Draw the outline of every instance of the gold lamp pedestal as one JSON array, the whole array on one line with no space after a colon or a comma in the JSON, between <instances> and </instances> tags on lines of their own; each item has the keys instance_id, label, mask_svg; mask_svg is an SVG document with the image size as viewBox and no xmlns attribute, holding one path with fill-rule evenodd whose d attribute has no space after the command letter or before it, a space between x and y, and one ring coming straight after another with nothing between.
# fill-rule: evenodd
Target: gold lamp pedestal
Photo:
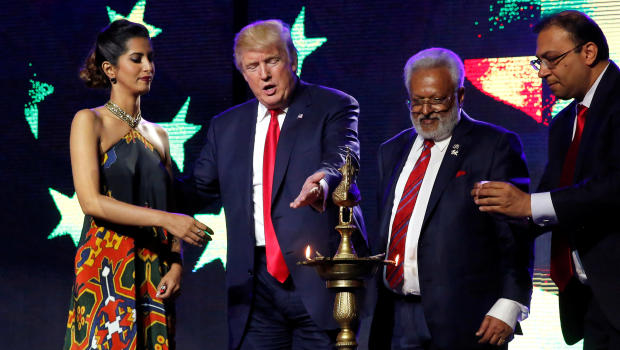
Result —
<instances>
[{"instance_id":1,"label":"gold lamp pedestal","mask_svg":"<svg viewBox=\"0 0 620 350\"><path fill-rule=\"evenodd\" d=\"M355 350L357 346L356 336L352 326L359 316L356 303L355 289L364 288L364 280L375 274L379 266L394 263L383 259L383 254L369 257L358 257L353 247L351 236L358 229L354 222L353 215L353 207L360 203L361 197L354 181L357 171L352 162L349 149L347 149L345 164L339 170L343 176L341 182L334 191L332 197L334 203L340 207L339 223L335 228L340 233L341 238L337 252L333 257L325 257L317 253L314 258L307 257L305 261L298 262L298 264L315 267L320 277L326 281L326 287L337 291L333 309L333 316L341 328L336 340L336 348L344 350Z\"/></svg>"}]
</instances>

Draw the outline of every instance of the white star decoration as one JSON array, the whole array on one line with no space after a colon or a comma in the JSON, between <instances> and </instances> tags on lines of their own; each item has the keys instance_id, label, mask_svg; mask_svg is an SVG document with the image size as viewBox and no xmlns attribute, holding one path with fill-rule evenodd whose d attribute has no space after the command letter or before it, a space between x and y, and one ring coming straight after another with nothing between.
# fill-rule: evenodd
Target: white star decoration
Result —
<instances>
[{"instance_id":1,"label":"white star decoration","mask_svg":"<svg viewBox=\"0 0 620 350\"><path fill-rule=\"evenodd\" d=\"M180 172L183 172L184 164L184 157L185 153L184 146L185 142L191 138L200 130L202 126L188 123L186 123L186 117L190 102L190 97L188 97L183 105L171 122L167 123L160 123L158 124L167 131L169 135L170 151L172 160L175 162Z\"/></svg>"},{"instance_id":2,"label":"white star decoration","mask_svg":"<svg viewBox=\"0 0 620 350\"><path fill-rule=\"evenodd\" d=\"M78 201L76 193L69 197L49 187L49 192L52 197L61 216L61 220L54 230L49 234L48 239L69 235L76 247L78 245L84 220L84 215Z\"/></svg>"},{"instance_id":3,"label":"white star decoration","mask_svg":"<svg viewBox=\"0 0 620 350\"><path fill-rule=\"evenodd\" d=\"M195 215L196 219L210 227L214 232L212 239L207 245L199 258L192 271L192 273L215 260L220 259L221 262L224 268L226 267L227 241L227 234L224 210L222 209L219 214L199 214Z\"/></svg>"}]
</instances>

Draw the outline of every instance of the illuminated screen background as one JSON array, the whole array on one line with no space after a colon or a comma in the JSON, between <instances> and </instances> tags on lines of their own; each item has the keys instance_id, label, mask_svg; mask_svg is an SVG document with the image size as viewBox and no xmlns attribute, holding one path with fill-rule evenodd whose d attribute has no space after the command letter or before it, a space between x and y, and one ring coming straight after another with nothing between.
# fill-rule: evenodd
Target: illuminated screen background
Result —
<instances>
[{"instance_id":1,"label":"illuminated screen background","mask_svg":"<svg viewBox=\"0 0 620 350\"><path fill-rule=\"evenodd\" d=\"M433 46L449 47L464 59L467 74L465 109L472 117L501 125L518 133L524 145L534 185L538 183L546 158L547 124L566 103L556 102L528 64L535 50L535 38L530 29L542 14L570 8L587 12L601 25L610 45L612 58L617 58L620 35L620 5L612 1L525 1L507 0L485 1L366 1L344 2L306 1L224 1L116 0L76 1L31 0L6 4L0 14L0 68L2 118L0 162L1 212L4 242L0 246L0 334L6 349L48 349L62 346L73 274L72 264L83 218L72 185L68 142L71 119L77 110L101 105L108 99L105 91L88 90L76 75L100 28L120 17L144 23L149 29L155 51L156 77L150 93L142 99L142 116L163 126L170 134L173 165L177 174L189 172L201 148L212 116L250 97L247 87L232 65L232 39L241 26L258 19L279 18L290 24L299 55L299 69L302 79L340 89L356 97L361 107L360 128L362 166L359 183L365 199L362 204L371 231L375 230L376 207L375 156L380 143L410 125L402 76L403 63L416 51ZM227 337L224 288L226 238L223 212L198 217L216 230L214 240L204 249L186 248L183 293L177 303L177 342L180 349L226 349ZM548 235L537 239L535 282L530 318L522 323L524 334L513 341L510 349L570 349L562 342L557 312L557 297L548 277ZM364 319L360 332L361 349L365 347L368 325Z\"/></svg>"}]
</instances>

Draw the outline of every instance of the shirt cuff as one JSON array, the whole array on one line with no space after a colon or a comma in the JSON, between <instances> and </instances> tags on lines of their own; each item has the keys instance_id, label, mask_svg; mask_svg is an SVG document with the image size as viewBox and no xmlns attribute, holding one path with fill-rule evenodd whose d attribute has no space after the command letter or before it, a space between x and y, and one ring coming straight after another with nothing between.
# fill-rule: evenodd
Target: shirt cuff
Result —
<instances>
[{"instance_id":1,"label":"shirt cuff","mask_svg":"<svg viewBox=\"0 0 620 350\"><path fill-rule=\"evenodd\" d=\"M531 194L531 201L532 221L536 224L543 227L558 224L558 220L551 198L550 192L543 192L541 193L535 193Z\"/></svg>"},{"instance_id":2,"label":"shirt cuff","mask_svg":"<svg viewBox=\"0 0 620 350\"><path fill-rule=\"evenodd\" d=\"M509 325L514 332L517 322L525 320L529 314L529 308L515 301L505 298L499 298L487 314L504 322Z\"/></svg>"},{"instance_id":3,"label":"shirt cuff","mask_svg":"<svg viewBox=\"0 0 620 350\"><path fill-rule=\"evenodd\" d=\"M325 179L321 179L319 183L323 196L323 198L322 203L317 200L316 202L311 204L312 207L316 210L321 213L325 211L326 207L326 204L329 188L327 181Z\"/></svg>"},{"instance_id":4,"label":"shirt cuff","mask_svg":"<svg viewBox=\"0 0 620 350\"><path fill-rule=\"evenodd\" d=\"M581 261L579 254L577 250L573 250L572 252L572 256L576 274L579 280L582 284L588 284L588 279L582 264Z\"/></svg>"}]
</instances>

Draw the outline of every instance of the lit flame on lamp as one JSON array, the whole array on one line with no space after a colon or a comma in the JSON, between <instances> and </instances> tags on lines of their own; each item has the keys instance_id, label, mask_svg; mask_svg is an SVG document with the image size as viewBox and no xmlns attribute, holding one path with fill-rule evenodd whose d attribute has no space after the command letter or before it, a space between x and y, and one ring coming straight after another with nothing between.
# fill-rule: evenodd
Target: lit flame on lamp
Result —
<instances>
[{"instance_id":1,"label":"lit flame on lamp","mask_svg":"<svg viewBox=\"0 0 620 350\"><path fill-rule=\"evenodd\" d=\"M310 259L311 249L309 245L308 245L305 251L305 255L307 260L312 260Z\"/></svg>"},{"instance_id":2,"label":"lit flame on lamp","mask_svg":"<svg viewBox=\"0 0 620 350\"><path fill-rule=\"evenodd\" d=\"M398 266L399 262L400 255L399 257L398 253L395 258L395 266Z\"/></svg>"}]
</instances>

